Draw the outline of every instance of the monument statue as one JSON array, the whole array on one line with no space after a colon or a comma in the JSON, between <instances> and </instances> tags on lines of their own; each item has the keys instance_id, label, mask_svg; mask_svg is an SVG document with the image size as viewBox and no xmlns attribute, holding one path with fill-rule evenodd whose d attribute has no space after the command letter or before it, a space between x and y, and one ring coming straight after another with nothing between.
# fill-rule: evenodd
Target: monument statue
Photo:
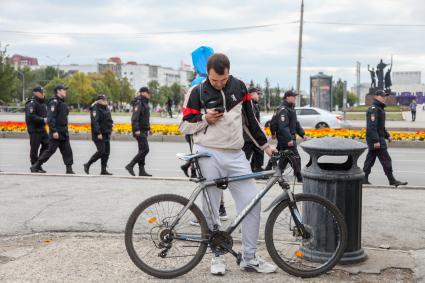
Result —
<instances>
[{"instance_id":1,"label":"monument statue","mask_svg":"<svg viewBox=\"0 0 425 283\"><path fill-rule=\"evenodd\" d=\"M392 63L391 64L390 68L386 71L384 81L385 79L385 89L387 93L392 91L390 90L392 89L390 89L392 85L391 77Z\"/></svg>"},{"instance_id":2,"label":"monument statue","mask_svg":"<svg viewBox=\"0 0 425 283\"><path fill-rule=\"evenodd\" d=\"M370 69L370 67L368 64L368 71L370 72L371 78L371 85L370 87L372 88L376 88L376 76L374 68Z\"/></svg>"},{"instance_id":3,"label":"monument statue","mask_svg":"<svg viewBox=\"0 0 425 283\"><path fill-rule=\"evenodd\" d=\"M388 64L385 64L382 59L381 59L376 68L376 73L378 80L378 89L384 89L384 70L387 65L388 67Z\"/></svg>"}]
</instances>

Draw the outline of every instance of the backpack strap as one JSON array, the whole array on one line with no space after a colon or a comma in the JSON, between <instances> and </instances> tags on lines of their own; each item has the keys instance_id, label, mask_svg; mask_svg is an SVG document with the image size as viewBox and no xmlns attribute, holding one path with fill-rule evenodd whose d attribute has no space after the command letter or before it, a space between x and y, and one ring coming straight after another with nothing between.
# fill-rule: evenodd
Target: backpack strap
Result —
<instances>
[{"instance_id":1,"label":"backpack strap","mask_svg":"<svg viewBox=\"0 0 425 283\"><path fill-rule=\"evenodd\" d=\"M201 108L205 109L204 110L204 113L207 114L207 111L204 99L203 98L203 83L201 83L197 86L198 88L199 96L201 104Z\"/></svg>"}]
</instances>

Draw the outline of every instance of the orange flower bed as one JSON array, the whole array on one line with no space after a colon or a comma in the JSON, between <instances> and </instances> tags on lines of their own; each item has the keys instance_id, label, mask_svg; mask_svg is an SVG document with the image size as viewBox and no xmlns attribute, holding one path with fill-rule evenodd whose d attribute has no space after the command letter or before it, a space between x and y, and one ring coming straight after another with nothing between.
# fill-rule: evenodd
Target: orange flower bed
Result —
<instances>
[{"instance_id":1,"label":"orange flower bed","mask_svg":"<svg viewBox=\"0 0 425 283\"><path fill-rule=\"evenodd\" d=\"M305 131L307 136L312 138L331 137L338 137L356 139L365 139L366 135L365 129L358 130L342 129L337 130L333 129L309 129ZM152 134L173 135L181 135L178 124L152 124L151 127ZM421 141L425 141L425 131L419 132L403 132L391 131L390 134L394 140ZM26 132L26 122L0 122L0 131L7 132ZM70 131L76 133L86 133L90 132L91 128L90 124L86 123L87 124L70 124L69 127ZM113 132L124 134L131 134L131 124L114 124ZM265 129L266 135L271 135L269 127Z\"/></svg>"}]
</instances>

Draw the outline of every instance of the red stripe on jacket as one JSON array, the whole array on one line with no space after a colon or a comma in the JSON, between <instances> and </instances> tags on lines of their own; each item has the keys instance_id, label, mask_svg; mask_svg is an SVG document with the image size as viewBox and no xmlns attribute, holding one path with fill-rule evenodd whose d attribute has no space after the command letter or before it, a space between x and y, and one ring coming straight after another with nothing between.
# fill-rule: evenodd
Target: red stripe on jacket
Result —
<instances>
[{"instance_id":1,"label":"red stripe on jacket","mask_svg":"<svg viewBox=\"0 0 425 283\"><path fill-rule=\"evenodd\" d=\"M197 115L202 113L199 110L191 108L184 108L183 111L183 116L186 116L192 114Z\"/></svg>"},{"instance_id":2,"label":"red stripe on jacket","mask_svg":"<svg viewBox=\"0 0 425 283\"><path fill-rule=\"evenodd\" d=\"M251 94L250 93L246 93L243 97L243 101L251 101L252 99Z\"/></svg>"}]
</instances>

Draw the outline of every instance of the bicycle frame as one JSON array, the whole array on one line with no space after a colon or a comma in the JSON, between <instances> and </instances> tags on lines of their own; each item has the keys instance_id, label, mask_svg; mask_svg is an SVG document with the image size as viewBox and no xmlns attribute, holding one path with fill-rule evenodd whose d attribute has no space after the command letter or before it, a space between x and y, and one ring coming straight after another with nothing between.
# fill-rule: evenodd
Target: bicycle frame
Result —
<instances>
[{"instance_id":1,"label":"bicycle frame","mask_svg":"<svg viewBox=\"0 0 425 283\"><path fill-rule=\"evenodd\" d=\"M172 229L177 225L181 218L194 203L199 194L203 191L208 208L213 220L213 226L217 228L218 224L214 222L217 218L215 214L216 212L212 209L211 204L207 190L210 187L216 187L221 188L218 186L225 184L223 190L227 188L227 184L229 183L266 176L273 175L267 182L263 189L259 191L250 202L236 217L231 224L225 230L229 235L233 232L254 207L278 181L280 185L287 182L282 175L281 169L276 165L276 169L272 170L249 174L238 176L222 178L208 181L201 181L199 186L190 195L188 204L181 210L169 228ZM293 196L291 190L282 187L291 201L293 201ZM180 240L193 241L199 242L199 239L191 239L187 237L179 238ZM301 219L296 219L301 223Z\"/></svg>"}]
</instances>

